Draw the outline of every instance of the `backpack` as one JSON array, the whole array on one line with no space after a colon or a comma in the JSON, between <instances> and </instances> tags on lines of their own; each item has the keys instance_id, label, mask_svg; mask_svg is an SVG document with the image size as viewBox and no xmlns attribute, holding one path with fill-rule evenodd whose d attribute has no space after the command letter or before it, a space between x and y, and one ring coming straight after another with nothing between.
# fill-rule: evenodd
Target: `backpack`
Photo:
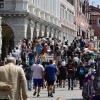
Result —
<instances>
[{"instance_id":1,"label":"backpack","mask_svg":"<svg viewBox=\"0 0 100 100\"><path fill-rule=\"evenodd\" d=\"M79 73L80 75L84 75L84 69L82 68L80 68Z\"/></svg>"},{"instance_id":2,"label":"backpack","mask_svg":"<svg viewBox=\"0 0 100 100\"><path fill-rule=\"evenodd\" d=\"M68 65L68 72L74 72L74 67L72 65Z\"/></svg>"}]
</instances>

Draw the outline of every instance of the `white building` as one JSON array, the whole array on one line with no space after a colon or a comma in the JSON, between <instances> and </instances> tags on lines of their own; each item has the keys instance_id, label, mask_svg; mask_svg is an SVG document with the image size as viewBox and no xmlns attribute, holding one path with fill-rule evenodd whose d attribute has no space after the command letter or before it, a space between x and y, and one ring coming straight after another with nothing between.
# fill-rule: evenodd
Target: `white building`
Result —
<instances>
[{"instance_id":1,"label":"white building","mask_svg":"<svg viewBox=\"0 0 100 100\"><path fill-rule=\"evenodd\" d=\"M75 37L76 27L74 23L75 21L75 4L74 0L67 0L69 1L65 0L1 0L0 3L0 15L2 18L2 43L3 41L2 48L2 53L4 58L8 53L10 53L14 46L19 43L20 40L24 38L29 38L33 39L34 37L43 36L48 37L50 36L62 39L64 35L69 41L70 42L72 42L73 38ZM70 3L72 3L73 1L73 4Z\"/></svg>"},{"instance_id":2,"label":"white building","mask_svg":"<svg viewBox=\"0 0 100 100\"><path fill-rule=\"evenodd\" d=\"M76 30L77 32L76 19L76 10L77 0L60 0L60 12L61 26L63 29L62 36L65 36L66 38L69 42L69 45L76 36L77 34Z\"/></svg>"},{"instance_id":3,"label":"white building","mask_svg":"<svg viewBox=\"0 0 100 100\"><path fill-rule=\"evenodd\" d=\"M53 36L58 37L56 36L60 37L60 33L62 29L61 30L60 15L60 0L14 0L4 0L0 1L0 15L2 18L2 38L3 44L2 46L3 56L5 56L9 53L10 53L14 45L18 44L21 39L26 38L31 38L41 36L49 37L49 35L53 37Z\"/></svg>"}]
</instances>

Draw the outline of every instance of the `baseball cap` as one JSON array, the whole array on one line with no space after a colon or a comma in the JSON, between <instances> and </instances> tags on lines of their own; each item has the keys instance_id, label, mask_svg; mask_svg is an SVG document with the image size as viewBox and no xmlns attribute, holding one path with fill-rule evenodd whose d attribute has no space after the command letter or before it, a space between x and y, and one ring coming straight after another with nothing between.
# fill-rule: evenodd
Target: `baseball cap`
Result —
<instances>
[{"instance_id":1,"label":"baseball cap","mask_svg":"<svg viewBox=\"0 0 100 100\"><path fill-rule=\"evenodd\" d=\"M37 63L41 63L41 59L37 59Z\"/></svg>"}]
</instances>

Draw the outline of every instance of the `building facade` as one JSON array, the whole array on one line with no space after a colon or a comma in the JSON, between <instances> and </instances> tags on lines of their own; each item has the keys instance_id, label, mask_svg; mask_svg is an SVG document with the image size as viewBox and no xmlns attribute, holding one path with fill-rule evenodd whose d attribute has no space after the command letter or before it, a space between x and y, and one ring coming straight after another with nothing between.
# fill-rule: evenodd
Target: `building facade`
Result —
<instances>
[{"instance_id":1,"label":"building facade","mask_svg":"<svg viewBox=\"0 0 100 100\"><path fill-rule=\"evenodd\" d=\"M88 30L89 26L89 19L88 21L89 16L88 11L89 1L87 0L77 0L77 35L79 38L88 39L89 38L89 34Z\"/></svg>"},{"instance_id":2,"label":"building facade","mask_svg":"<svg viewBox=\"0 0 100 100\"><path fill-rule=\"evenodd\" d=\"M91 27L95 30L94 33L94 35L100 37L100 32L99 34L100 30L100 6L95 7L93 6L88 7L91 9L89 9L90 13L90 18L91 16L90 21Z\"/></svg>"},{"instance_id":3,"label":"building facade","mask_svg":"<svg viewBox=\"0 0 100 100\"><path fill-rule=\"evenodd\" d=\"M71 43L73 39L77 36L77 32L76 17L77 0L1 0L0 3L0 15L2 18L2 23L1 21L2 28L2 32L1 36L2 42L2 56L5 57L9 54L12 50L19 42L21 40L24 38L31 38L31 40L36 37L40 36L41 37L54 37L62 40L64 36L69 41L69 45Z\"/></svg>"},{"instance_id":4,"label":"building facade","mask_svg":"<svg viewBox=\"0 0 100 100\"><path fill-rule=\"evenodd\" d=\"M66 37L66 39L67 39L69 44L72 43L73 39L77 36L77 27L75 23L76 21L76 7L77 1L75 0L60 0L60 14L61 26L63 30L62 32L62 36Z\"/></svg>"},{"instance_id":5,"label":"building facade","mask_svg":"<svg viewBox=\"0 0 100 100\"><path fill-rule=\"evenodd\" d=\"M4 58L7 54L9 54L16 44L18 44L20 40L22 40L24 38L29 38L33 39L35 37L42 36L49 37L49 36L61 38L60 34L62 30L60 20L60 0L26 0L15 0L17 1L9 0L3 0L1 1L0 2L0 15L2 18L2 37L2 43L3 41L2 48L2 53Z\"/></svg>"},{"instance_id":6,"label":"building facade","mask_svg":"<svg viewBox=\"0 0 100 100\"><path fill-rule=\"evenodd\" d=\"M98 50L100 50L100 6L98 4L97 7L94 7L93 5L89 7L89 13L90 13L90 25L91 25L90 34L92 39L93 38L95 42L95 43ZM94 30L94 37L93 37L93 35L92 35L93 32L91 31L91 29L93 29ZM95 37L95 38L94 37Z\"/></svg>"}]
</instances>

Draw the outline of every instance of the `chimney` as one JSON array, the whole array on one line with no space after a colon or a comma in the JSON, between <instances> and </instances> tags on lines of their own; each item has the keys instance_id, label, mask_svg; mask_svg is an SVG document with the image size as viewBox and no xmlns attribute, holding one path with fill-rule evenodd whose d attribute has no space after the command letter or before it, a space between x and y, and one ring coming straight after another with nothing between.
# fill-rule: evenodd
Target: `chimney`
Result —
<instances>
[{"instance_id":1,"label":"chimney","mask_svg":"<svg viewBox=\"0 0 100 100\"><path fill-rule=\"evenodd\" d=\"M100 9L100 5L97 5L97 8Z\"/></svg>"}]
</instances>

